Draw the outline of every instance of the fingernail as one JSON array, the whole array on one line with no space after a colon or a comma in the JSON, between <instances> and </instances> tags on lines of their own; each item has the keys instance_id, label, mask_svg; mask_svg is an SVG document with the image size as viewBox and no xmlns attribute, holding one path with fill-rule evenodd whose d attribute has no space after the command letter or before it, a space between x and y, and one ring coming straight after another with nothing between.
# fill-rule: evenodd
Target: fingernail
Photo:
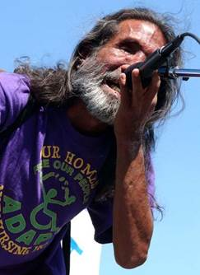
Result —
<instances>
[{"instance_id":1,"label":"fingernail","mask_svg":"<svg viewBox=\"0 0 200 275\"><path fill-rule=\"evenodd\" d=\"M121 73L120 76L120 78L123 84L125 84L126 80L126 75L123 73Z\"/></svg>"},{"instance_id":2,"label":"fingernail","mask_svg":"<svg viewBox=\"0 0 200 275\"><path fill-rule=\"evenodd\" d=\"M137 77L139 74L139 69L137 68L136 67L133 71L133 75Z\"/></svg>"}]
</instances>

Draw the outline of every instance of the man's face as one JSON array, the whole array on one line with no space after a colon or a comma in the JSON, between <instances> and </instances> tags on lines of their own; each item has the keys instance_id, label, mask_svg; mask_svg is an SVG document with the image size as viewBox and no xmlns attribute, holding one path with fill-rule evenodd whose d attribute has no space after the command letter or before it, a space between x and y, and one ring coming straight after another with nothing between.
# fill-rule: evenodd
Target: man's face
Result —
<instances>
[{"instance_id":1,"label":"man's face","mask_svg":"<svg viewBox=\"0 0 200 275\"><path fill-rule=\"evenodd\" d=\"M119 25L118 33L99 50L96 57L99 63L105 63L105 71L109 70L113 71L118 70L120 74L122 71L122 66L126 65L128 66L138 62L142 62L152 53L157 49L161 47L166 44L166 40L163 35L160 29L155 25L147 21L129 19L129 20L122 21ZM115 83L112 83L108 81L102 85L102 89L103 89L105 93L111 93L117 97L115 98L120 98L119 89L113 89Z\"/></svg>"},{"instance_id":2,"label":"man's face","mask_svg":"<svg viewBox=\"0 0 200 275\"><path fill-rule=\"evenodd\" d=\"M120 104L120 99L119 78L120 74L123 70L124 65L128 66L138 62L144 61L148 56L158 48L167 43L162 33L158 27L150 22L138 20L131 20L122 21L119 25L118 33L96 52L94 56L87 57L77 71L73 73L71 81L73 89L84 102L88 110L94 117L107 124L113 124L117 112Z\"/></svg>"}]
</instances>

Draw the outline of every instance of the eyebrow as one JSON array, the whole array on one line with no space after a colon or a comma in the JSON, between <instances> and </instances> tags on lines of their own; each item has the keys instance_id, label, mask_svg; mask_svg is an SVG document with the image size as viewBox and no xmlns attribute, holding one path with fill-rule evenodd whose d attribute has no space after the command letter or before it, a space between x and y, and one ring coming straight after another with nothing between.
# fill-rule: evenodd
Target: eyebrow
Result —
<instances>
[{"instance_id":1,"label":"eyebrow","mask_svg":"<svg viewBox=\"0 0 200 275\"><path fill-rule=\"evenodd\" d=\"M124 38L123 40L123 37L121 41L119 41L119 45L121 43L136 43L140 45L139 41L137 39L131 38Z\"/></svg>"},{"instance_id":2,"label":"eyebrow","mask_svg":"<svg viewBox=\"0 0 200 275\"><path fill-rule=\"evenodd\" d=\"M138 48L142 48L142 46L140 42L136 39L128 38L124 38L126 39L123 39L117 43L119 46L122 45L131 45L129 46L134 45L138 47Z\"/></svg>"}]
</instances>

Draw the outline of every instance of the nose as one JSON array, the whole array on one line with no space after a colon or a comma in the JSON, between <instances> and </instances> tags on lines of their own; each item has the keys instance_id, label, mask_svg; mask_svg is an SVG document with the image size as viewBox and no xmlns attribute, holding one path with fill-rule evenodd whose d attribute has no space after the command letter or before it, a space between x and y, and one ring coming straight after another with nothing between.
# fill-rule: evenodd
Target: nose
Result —
<instances>
[{"instance_id":1,"label":"nose","mask_svg":"<svg viewBox=\"0 0 200 275\"><path fill-rule=\"evenodd\" d=\"M120 66L121 68L121 72L124 72L129 66L140 62L144 62L145 61L147 56L142 52L140 52L140 54L129 56L126 57L124 61L124 64Z\"/></svg>"},{"instance_id":2,"label":"nose","mask_svg":"<svg viewBox=\"0 0 200 275\"><path fill-rule=\"evenodd\" d=\"M124 59L126 65L131 65L135 63L142 62L144 62L145 61L147 56L146 55L144 52L141 51L139 52L138 53L133 55L129 55L125 57L125 61Z\"/></svg>"}]
</instances>

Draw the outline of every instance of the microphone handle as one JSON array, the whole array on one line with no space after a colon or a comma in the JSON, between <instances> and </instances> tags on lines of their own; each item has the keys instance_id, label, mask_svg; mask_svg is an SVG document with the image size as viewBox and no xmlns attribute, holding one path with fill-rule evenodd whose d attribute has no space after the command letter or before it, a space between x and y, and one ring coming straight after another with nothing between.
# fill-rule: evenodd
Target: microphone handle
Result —
<instances>
[{"instance_id":1,"label":"microphone handle","mask_svg":"<svg viewBox=\"0 0 200 275\"><path fill-rule=\"evenodd\" d=\"M162 55L161 49L158 49L150 55L145 61L146 62L139 62L132 65L127 68L124 72L126 74L127 80L127 85L129 89L132 89L132 73L133 69L138 68L140 72L140 76L143 88L145 88L150 84L153 72L153 71L157 69L166 62L166 57Z\"/></svg>"},{"instance_id":2,"label":"microphone handle","mask_svg":"<svg viewBox=\"0 0 200 275\"><path fill-rule=\"evenodd\" d=\"M143 65L145 63L141 62L137 62L139 63L136 63L128 67L124 72L126 75L126 84L128 87L128 88L132 90L132 71L136 68L138 68L140 71L140 76L143 88L145 88L150 84L151 80L151 75L146 77L144 75L140 69Z\"/></svg>"}]
</instances>

